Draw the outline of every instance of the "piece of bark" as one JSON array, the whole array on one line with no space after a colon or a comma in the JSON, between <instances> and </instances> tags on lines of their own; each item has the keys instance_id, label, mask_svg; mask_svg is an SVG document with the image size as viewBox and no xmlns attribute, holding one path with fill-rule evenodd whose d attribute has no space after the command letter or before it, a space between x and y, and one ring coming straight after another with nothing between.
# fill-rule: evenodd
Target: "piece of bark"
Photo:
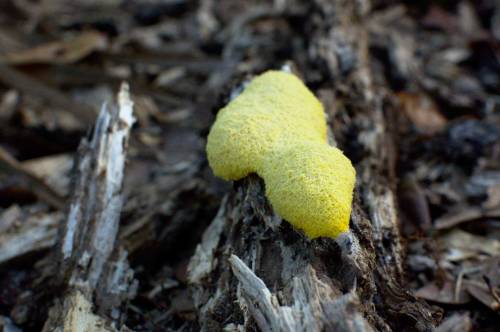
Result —
<instances>
[{"instance_id":1,"label":"piece of bark","mask_svg":"<svg viewBox=\"0 0 500 332\"><path fill-rule=\"evenodd\" d=\"M62 229L57 248L58 266L58 278L60 286L65 289L64 295L51 309L43 330L48 332L62 327L65 331L114 330L123 325L122 304L135 293L133 273L128 264L126 251L120 247L116 241L123 202L122 189L126 156L131 128L134 122L133 111L133 104L129 97L128 85L123 84L119 94L117 108L104 105L97 120L92 139L82 141L78 154L76 179L66 222L61 225Z\"/></svg>"},{"instance_id":2,"label":"piece of bark","mask_svg":"<svg viewBox=\"0 0 500 332\"><path fill-rule=\"evenodd\" d=\"M229 259L233 272L239 282L239 289L238 302L242 309L247 308L259 327L263 331L318 331L326 329L334 330L373 331L371 327L355 307L359 303L356 292L349 292L341 296L336 296L329 286L319 280L314 270L310 268L301 276L292 278L293 302L288 306L280 306L277 297L271 293L262 280L256 276L252 270L234 254ZM316 315L321 312L321 316Z\"/></svg>"},{"instance_id":3,"label":"piece of bark","mask_svg":"<svg viewBox=\"0 0 500 332\"><path fill-rule=\"evenodd\" d=\"M352 237L338 240L324 239L309 240L275 215L265 197L262 181L254 175L236 183L221 207L221 211L207 231L189 266L189 275L200 326L203 331L227 329L278 331L300 330L309 331L388 331L406 328L422 331L431 330L437 323L430 308L424 301L418 300L404 287L403 254L398 227L397 204L395 198L395 154L388 118L391 113L390 100L382 89L376 89L372 82L373 74L368 55L368 33L362 21L368 7L367 1L349 2L316 0L310 15L314 20L309 53L313 61L324 65L323 80L330 80L350 112L342 113L345 129L332 128L343 148L353 161L358 173L351 220ZM356 133L347 142L343 132Z\"/></svg>"}]
</instances>

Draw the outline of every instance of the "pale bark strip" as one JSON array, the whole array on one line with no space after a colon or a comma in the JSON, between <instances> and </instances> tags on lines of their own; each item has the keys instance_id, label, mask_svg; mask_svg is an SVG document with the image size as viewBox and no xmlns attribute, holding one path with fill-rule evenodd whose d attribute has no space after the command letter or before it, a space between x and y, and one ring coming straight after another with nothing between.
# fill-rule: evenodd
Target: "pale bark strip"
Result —
<instances>
[{"instance_id":1,"label":"pale bark strip","mask_svg":"<svg viewBox=\"0 0 500 332\"><path fill-rule=\"evenodd\" d=\"M118 96L118 104L110 106L104 104L98 118L91 141L83 140L79 149L79 158L76 170L76 180L73 190L67 221L62 226L57 253L59 260L58 278L61 286L66 290L63 298L59 299L51 309L43 331L57 330L62 328L66 331L96 331L113 330L120 327L123 321L121 305L134 294L133 272L128 264L126 251L118 246L116 241L123 202L122 189L128 143L132 126L135 121L133 114L133 104L130 98L128 85L123 83Z\"/></svg>"},{"instance_id":2,"label":"pale bark strip","mask_svg":"<svg viewBox=\"0 0 500 332\"><path fill-rule=\"evenodd\" d=\"M318 283L313 269L308 269L305 275L293 278L292 288L294 303L289 306L280 306L276 296L272 294L261 279L257 277L251 269L234 254L229 259L234 274L239 281L240 290L238 297L240 304L244 302L259 327L263 331L277 332L296 331L319 331L328 326L336 330L367 331L373 331L369 324L355 308L358 303L356 292L349 292L342 296L334 299L329 295L328 286L320 282ZM324 316L317 317L318 311ZM328 321L322 321L324 317L328 317Z\"/></svg>"}]
</instances>

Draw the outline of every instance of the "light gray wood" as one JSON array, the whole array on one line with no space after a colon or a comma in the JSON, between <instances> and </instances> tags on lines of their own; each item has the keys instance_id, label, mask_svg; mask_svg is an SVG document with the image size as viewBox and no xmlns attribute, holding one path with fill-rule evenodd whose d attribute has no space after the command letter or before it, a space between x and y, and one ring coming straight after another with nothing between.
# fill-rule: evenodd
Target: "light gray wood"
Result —
<instances>
[{"instance_id":1,"label":"light gray wood","mask_svg":"<svg viewBox=\"0 0 500 332\"><path fill-rule=\"evenodd\" d=\"M117 105L103 105L95 126L91 141L83 140L79 149L76 178L66 222L62 224L56 255L58 259L58 277L60 285L65 289L64 296L57 300L49 312L49 317L44 326L44 331L106 331L119 329L123 323L121 307L126 300L134 296L136 286L133 281L133 272L128 265L127 252L116 243L123 200L122 189L128 143L131 128L135 120L133 116L133 104L130 98L128 85L123 84L118 95Z\"/></svg>"}]
</instances>

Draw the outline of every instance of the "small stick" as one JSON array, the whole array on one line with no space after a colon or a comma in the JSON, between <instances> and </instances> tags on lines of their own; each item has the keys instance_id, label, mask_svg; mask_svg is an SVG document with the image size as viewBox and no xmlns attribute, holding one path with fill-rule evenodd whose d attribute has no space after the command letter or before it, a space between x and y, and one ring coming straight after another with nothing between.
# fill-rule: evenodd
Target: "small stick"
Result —
<instances>
[{"instance_id":1,"label":"small stick","mask_svg":"<svg viewBox=\"0 0 500 332\"><path fill-rule=\"evenodd\" d=\"M3 167L7 172L19 175L24 179L27 180L30 185L30 189L42 200L51 206L59 210L65 209L65 199L36 175L30 171L25 169L18 160L13 157L10 153L1 147L0 148L0 171Z\"/></svg>"}]
</instances>

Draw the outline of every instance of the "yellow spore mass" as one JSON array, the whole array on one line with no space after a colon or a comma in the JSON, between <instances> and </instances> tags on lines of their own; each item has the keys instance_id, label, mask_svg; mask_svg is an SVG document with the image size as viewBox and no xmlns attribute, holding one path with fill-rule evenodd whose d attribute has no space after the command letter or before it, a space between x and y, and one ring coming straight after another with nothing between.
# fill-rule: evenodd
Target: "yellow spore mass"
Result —
<instances>
[{"instance_id":1,"label":"yellow spore mass","mask_svg":"<svg viewBox=\"0 0 500 332\"><path fill-rule=\"evenodd\" d=\"M208 136L206 149L209 163L215 175L227 180L238 180L252 173L256 173L263 178L266 186L266 195L277 213L311 238L323 236L334 238L348 230L353 191L355 183L355 171L349 159L338 149L327 144L327 128L324 111L320 102L297 77L292 74L278 71L268 71L252 80L242 93L219 112Z\"/></svg>"},{"instance_id":2,"label":"yellow spore mass","mask_svg":"<svg viewBox=\"0 0 500 332\"><path fill-rule=\"evenodd\" d=\"M237 180L246 176L250 173L257 172L261 168L263 157L269 153L280 139L287 134L300 139L326 142L327 130L323 108L319 101L295 75L278 71L268 71L252 80L245 88L243 92L226 106L220 110L208 136L207 150L208 160L215 175L227 180Z\"/></svg>"},{"instance_id":3,"label":"yellow spore mass","mask_svg":"<svg viewBox=\"0 0 500 332\"><path fill-rule=\"evenodd\" d=\"M262 173L266 186L266 195L277 213L295 227L303 231L308 237L313 238L324 236L334 238L349 229L349 222L351 210L352 194L355 182L355 171L349 159L338 149L322 143L307 141L290 141L288 145L283 146L273 151L265 160Z\"/></svg>"}]
</instances>

